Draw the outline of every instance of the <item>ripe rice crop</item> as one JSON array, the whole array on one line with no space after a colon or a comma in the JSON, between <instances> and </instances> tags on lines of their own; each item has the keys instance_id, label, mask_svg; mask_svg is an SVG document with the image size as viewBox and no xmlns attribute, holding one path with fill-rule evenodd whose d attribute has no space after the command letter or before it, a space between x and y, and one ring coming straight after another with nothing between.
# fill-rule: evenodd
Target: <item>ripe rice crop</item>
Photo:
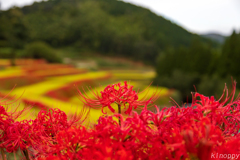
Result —
<instances>
[{"instance_id":1,"label":"ripe rice crop","mask_svg":"<svg viewBox=\"0 0 240 160\"><path fill-rule=\"evenodd\" d=\"M240 127L240 97L234 98L236 86L236 82L233 82L233 88L230 95L226 86L222 96L218 101L213 97L207 97L197 92L192 94L192 105L187 107L181 107L177 104L174 106L160 110L154 103L159 96L159 92L148 93L152 96L147 96L140 99L138 96L139 92L134 90L135 87L124 81L124 84L120 83L108 85L98 94L93 90L94 97L88 97L83 90L79 90L80 100L86 105L77 113L67 117L67 113L57 108L43 109L39 112L35 119L27 120L17 120L29 108L26 108L21 111L10 111L7 107L0 106L0 125L1 129L0 144L2 159L4 160L8 159L6 152L14 153L20 150L24 159L49 160L76 160L80 159L87 160L111 159L118 160L137 160L141 159L152 160L162 159L177 160L184 160L189 159L193 160L228 159L238 159L240 152L240 135L239 131ZM88 120L91 119L90 111L97 108L103 111L103 115L98 118L97 122L92 122ZM147 110L153 105L157 110L154 112ZM106 113L104 109L108 109L113 115ZM134 109L141 110L141 113L134 112ZM117 106L113 108L113 104Z\"/></svg>"},{"instance_id":2,"label":"ripe rice crop","mask_svg":"<svg viewBox=\"0 0 240 160\"><path fill-rule=\"evenodd\" d=\"M11 78L21 77L25 75L24 71L20 68L18 67L11 67L5 70L2 70L0 73L0 79L4 79Z\"/></svg>"},{"instance_id":3,"label":"ripe rice crop","mask_svg":"<svg viewBox=\"0 0 240 160\"><path fill-rule=\"evenodd\" d=\"M64 101L69 101L72 97L76 96L76 91L74 86L79 86L79 85L92 83L96 81L99 83L101 81L107 80L107 79L111 78L111 75L109 74L104 75L106 76L97 76L93 79L94 78L84 79L79 79L75 81L70 82L72 83L67 83L61 87L48 91L45 95L52 98L58 99Z\"/></svg>"},{"instance_id":4,"label":"ripe rice crop","mask_svg":"<svg viewBox=\"0 0 240 160\"><path fill-rule=\"evenodd\" d=\"M142 80L151 79L155 77L155 72L151 71L141 72L143 71L135 71L127 70L129 71L123 70L113 70L111 71L113 75L114 76L120 79L136 80Z\"/></svg>"},{"instance_id":5,"label":"ripe rice crop","mask_svg":"<svg viewBox=\"0 0 240 160\"><path fill-rule=\"evenodd\" d=\"M33 59L16 59L15 62L16 65L19 66L31 65L32 66L38 64L45 64L46 62L45 60L41 59L37 60ZM2 66L6 67L11 66L11 60L9 59L0 59L0 66Z\"/></svg>"}]
</instances>

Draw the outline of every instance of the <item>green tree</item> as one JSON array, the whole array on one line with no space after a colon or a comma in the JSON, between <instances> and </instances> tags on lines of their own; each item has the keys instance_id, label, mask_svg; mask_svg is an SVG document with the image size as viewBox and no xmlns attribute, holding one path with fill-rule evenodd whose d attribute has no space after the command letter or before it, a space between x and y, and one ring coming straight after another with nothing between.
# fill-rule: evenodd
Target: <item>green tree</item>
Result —
<instances>
[{"instance_id":1,"label":"green tree","mask_svg":"<svg viewBox=\"0 0 240 160\"><path fill-rule=\"evenodd\" d=\"M201 82L203 77L212 74L215 65L214 65L216 57L215 52L211 47L207 45L196 39L194 39L189 47L170 48L163 53L160 54L156 66L157 76L154 81L154 84L167 87L174 88L178 90L182 93L182 100L192 99L190 92L194 90L193 86L198 86Z\"/></svg>"},{"instance_id":2,"label":"green tree","mask_svg":"<svg viewBox=\"0 0 240 160\"><path fill-rule=\"evenodd\" d=\"M240 63L239 63L236 61L240 59L240 34L237 34L234 30L232 34L228 39L227 39L223 45L222 50L221 56L219 58L219 69L218 71L222 77L227 77L225 76L230 75L237 79L237 81L240 81L240 72L239 67L240 69Z\"/></svg>"},{"instance_id":3,"label":"green tree","mask_svg":"<svg viewBox=\"0 0 240 160\"><path fill-rule=\"evenodd\" d=\"M5 41L5 47L11 47L12 49L10 56L11 56L11 61L12 65L15 65L16 51L17 49L22 48L23 48L28 38L28 31L25 23L23 19L23 15L20 9L18 8L12 8L12 9L0 13L0 21L4 23L1 23L0 26L0 40Z\"/></svg>"},{"instance_id":4,"label":"green tree","mask_svg":"<svg viewBox=\"0 0 240 160\"><path fill-rule=\"evenodd\" d=\"M51 63L61 63L61 59L56 55L56 51L50 46L47 44L43 42L39 41L40 42L34 42L27 45L25 49L25 57L28 58L40 59L44 59Z\"/></svg>"}]
</instances>

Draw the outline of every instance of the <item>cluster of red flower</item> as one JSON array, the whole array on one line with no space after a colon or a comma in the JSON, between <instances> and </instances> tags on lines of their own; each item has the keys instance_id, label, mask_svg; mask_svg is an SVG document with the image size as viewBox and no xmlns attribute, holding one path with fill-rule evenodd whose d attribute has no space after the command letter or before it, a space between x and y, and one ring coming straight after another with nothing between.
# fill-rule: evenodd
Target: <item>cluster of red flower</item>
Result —
<instances>
[{"instance_id":1,"label":"cluster of red flower","mask_svg":"<svg viewBox=\"0 0 240 160\"><path fill-rule=\"evenodd\" d=\"M13 120L22 113L9 114L4 108L0 106L0 129L1 133L0 140L0 146L3 159L6 159L4 152L16 152L19 148L27 159L48 160L67 160L84 159L82 160L97 159L129 160L138 159L165 159L174 160L197 159L201 160L216 159L221 159L220 155L240 154L240 117L240 102L239 97L234 101L235 84L231 95L225 90L226 98L222 97L217 101L212 97L206 97L198 93L194 93L192 105L186 108L177 106L163 109L160 112L156 106L156 113L150 112L145 106L140 114L127 109L129 116L125 119L120 113L113 116L103 116L99 118L98 122L90 127L86 127L83 123L86 118L84 115L88 115L88 110L83 111L81 115L75 116L68 120L66 114L58 109L41 110L35 120L24 121L18 122ZM120 84L108 86L101 94L101 96L97 95L98 100L91 100L80 93L88 107L96 106L100 105L110 107L110 103L117 103L121 107L141 107L138 105L146 105L157 97L155 93L149 100L138 101L137 93L126 83L122 86ZM117 122L120 117L121 123Z\"/></svg>"}]
</instances>

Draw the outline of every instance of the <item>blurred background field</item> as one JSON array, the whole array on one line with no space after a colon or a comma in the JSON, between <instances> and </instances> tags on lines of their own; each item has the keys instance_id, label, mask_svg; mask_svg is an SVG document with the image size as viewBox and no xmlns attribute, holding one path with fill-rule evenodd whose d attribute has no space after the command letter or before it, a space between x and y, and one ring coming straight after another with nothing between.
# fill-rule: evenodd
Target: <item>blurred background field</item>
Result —
<instances>
[{"instance_id":1,"label":"blurred background field","mask_svg":"<svg viewBox=\"0 0 240 160\"><path fill-rule=\"evenodd\" d=\"M135 90L144 90L147 86L149 93L140 93L139 98L145 96L150 97L155 91L160 91L161 96L157 102L157 104L164 106L168 106L169 96L177 97L178 95L176 91L161 87L148 86L155 76L155 72L150 68L143 70L141 69L142 65L139 69L129 70L125 70L119 67L117 69L107 68L96 70L77 68L73 65L67 64L48 64L45 60L23 59L15 59L15 66L10 65L11 60L5 59L0 61L2 68L0 72L1 94L2 98L6 96L2 101L3 105L5 100L10 99L6 103L14 102L13 105L8 105L13 109L18 106L20 110L25 106L33 106L31 112L23 118L31 118L37 114L40 109L55 108L59 108L69 114L73 114L81 111L83 104L79 98L77 89L81 90L85 90L87 95L94 99L95 97L87 87L91 86L92 90L99 93L108 85L114 83L122 82L126 80L132 85L134 85ZM90 115L91 119L96 120L101 114L101 110L91 110Z\"/></svg>"},{"instance_id":2,"label":"blurred background field","mask_svg":"<svg viewBox=\"0 0 240 160\"><path fill-rule=\"evenodd\" d=\"M172 105L169 101L171 96L179 105L191 102L191 92L197 91L205 95L220 97L225 84L231 87L231 77L239 82L240 76L240 35L238 26L231 30L228 35L217 33L202 34L193 32L169 19L152 11L152 10L123 1L113 0L49 0L36 2L30 5L21 7L14 7L4 10L0 10L0 87L1 97L5 97L7 93L11 93L6 97L11 101L17 100L14 105L21 108L27 105L34 106L31 114L25 116L33 116L42 108L58 107L72 115L76 110L80 111L83 105L77 96L77 87L81 89L90 86L99 93L106 85L126 81L130 82L136 90L142 90L151 84L149 91L161 90L160 99L155 103L160 107L168 107ZM99 110L93 110L90 115L95 119L101 114ZM227 20L222 17L221 21ZM240 86L236 85L239 91Z\"/></svg>"}]
</instances>

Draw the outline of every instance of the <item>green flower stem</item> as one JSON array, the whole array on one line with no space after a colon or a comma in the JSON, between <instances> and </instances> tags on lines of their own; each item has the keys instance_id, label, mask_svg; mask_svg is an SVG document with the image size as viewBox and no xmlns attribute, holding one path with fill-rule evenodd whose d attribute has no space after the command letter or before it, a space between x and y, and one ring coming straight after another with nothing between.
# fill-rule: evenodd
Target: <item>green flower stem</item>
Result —
<instances>
[{"instance_id":1,"label":"green flower stem","mask_svg":"<svg viewBox=\"0 0 240 160\"><path fill-rule=\"evenodd\" d=\"M26 160L30 160L28 150L26 149L24 150L23 151L24 155L26 158Z\"/></svg>"},{"instance_id":2,"label":"green flower stem","mask_svg":"<svg viewBox=\"0 0 240 160\"><path fill-rule=\"evenodd\" d=\"M122 105L118 104L118 113L121 114L121 106ZM119 117L119 125L121 128L121 117Z\"/></svg>"},{"instance_id":3,"label":"green flower stem","mask_svg":"<svg viewBox=\"0 0 240 160\"><path fill-rule=\"evenodd\" d=\"M3 148L1 148L1 152L2 158L4 160L6 160L5 156L5 152L4 152Z\"/></svg>"}]
</instances>

